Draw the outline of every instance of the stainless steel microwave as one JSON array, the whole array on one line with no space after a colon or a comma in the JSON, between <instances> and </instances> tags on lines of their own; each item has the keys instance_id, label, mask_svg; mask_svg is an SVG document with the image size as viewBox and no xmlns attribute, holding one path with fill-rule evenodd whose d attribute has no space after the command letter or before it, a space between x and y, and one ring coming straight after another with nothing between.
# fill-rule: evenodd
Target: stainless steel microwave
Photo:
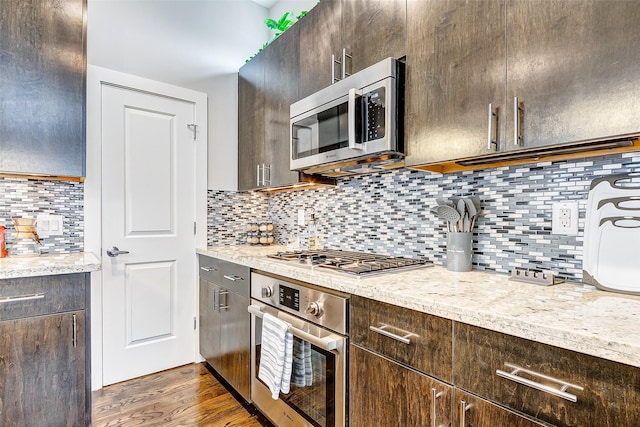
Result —
<instances>
[{"instance_id":1,"label":"stainless steel microwave","mask_svg":"<svg viewBox=\"0 0 640 427\"><path fill-rule=\"evenodd\" d=\"M404 156L404 64L392 58L388 58L290 105L290 155L290 170L307 170L318 166L343 162L348 160L367 159L378 157L384 154L392 154L396 158Z\"/></svg>"}]
</instances>

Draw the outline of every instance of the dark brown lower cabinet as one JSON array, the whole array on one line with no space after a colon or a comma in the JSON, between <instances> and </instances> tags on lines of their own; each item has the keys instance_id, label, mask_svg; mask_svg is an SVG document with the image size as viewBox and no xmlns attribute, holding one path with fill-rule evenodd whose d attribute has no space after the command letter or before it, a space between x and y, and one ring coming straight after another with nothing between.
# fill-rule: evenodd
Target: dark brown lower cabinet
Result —
<instances>
[{"instance_id":1,"label":"dark brown lower cabinet","mask_svg":"<svg viewBox=\"0 0 640 427\"><path fill-rule=\"evenodd\" d=\"M350 378L349 382L350 398L349 403L350 425L358 427L365 426L391 427L396 426L451 426L451 408L452 390L451 386L356 345L350 344Z\"/></svg>"},{"instance_id":2,"label":"dark brown lower cabinet","mask_svg":"<svg viewBox=\"0 0 640 427\"><path fill-rule=\"evenodd\" d=\"M0 322L0 425L13 426L85 426L85 391L84 312L75 312Z\"/></svg>"},{"instance_id":3,"label":"dark brown lower cabinet","mask_svg":"<svg viewBox=\"0 0 640 427\"><path fill-rule=\"evenodd\" d=\"M454 414L455 426L464 427L531 427L548 426L548 424L544 424L533 421L520 415L496 405L488 401L455 388L454 393L454 404L453 408Z\"/></svg>"},{"instance_id":4,"label":"dark brown lower cabinet","mask_svg":"<svg viewBox=\"0 0 640 427\"><path fill-rule=\"evenodd\" d=\"M38 426L57 427L61 426L78 427L90 425L90 389L88 313L86 309L88 297L88 274L76 274L0 280L0 426L25 427Z\"/></svg>"}]
</instances>

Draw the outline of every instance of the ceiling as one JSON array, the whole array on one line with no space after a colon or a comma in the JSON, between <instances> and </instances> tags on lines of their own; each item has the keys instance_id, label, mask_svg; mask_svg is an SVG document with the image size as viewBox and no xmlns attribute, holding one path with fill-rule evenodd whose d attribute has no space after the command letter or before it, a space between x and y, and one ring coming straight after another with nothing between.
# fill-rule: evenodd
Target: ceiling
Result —
<instances>
[{"instance_id":1,"label":"ceiling","mask_svg":"<svg viewBox=\"0 0 640 427\"><path fill-rule=\"evenodd\" d=\"M270 38L270 33L263 22L268 16L268 9L251 0L88 0L88 63L123 72L186 87L198 86L198 82L217 75L235 73L251 55L255 54L263 43Z\"/></svg>"},{"instance_id":2,"label":"ceiling","mask_svg":"<svg viewBox=\"0 0 640 427\"><path fill-rule=\"evenodd\" d=\"M269 9L274 6L275 2L276 4L278 0L251 0L254 2L268 9Z\"/></svg>"}]
</instances>

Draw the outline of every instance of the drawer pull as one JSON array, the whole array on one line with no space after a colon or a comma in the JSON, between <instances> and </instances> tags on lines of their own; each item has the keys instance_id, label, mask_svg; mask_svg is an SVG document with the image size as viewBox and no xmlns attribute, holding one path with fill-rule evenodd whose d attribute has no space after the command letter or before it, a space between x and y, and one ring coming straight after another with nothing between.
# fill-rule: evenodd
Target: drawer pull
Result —
<instances>
[{"instance_id":1,"label":"drawer pull","mask_svg":"<svg viewBox=\"0 0 640 427\"><path fill-rule=\"evenodd\" d=\"M206 272L216 271L218 270L214 267L201 266L200 269Z\"/></svg>"},{"instance_id":2,"label":"drawer pull","mask_svg":"<svg viewBox=\"0 0 640 427\"><path fill-rule=\"evenodd\" d=\"M24 295L15 296L1 297L0 299L0 303L23 301L41 299L45 298L45 294L41 293L36 293L38 294Z\"/></svg>"},{"instance_id":3,"label":"drawer pull","mask_svg":"<svg viewBox=\"0 0 640 427\"><path fill-rule=\"evenodd\" d=\"M383 324L379 327L377 327L370 325L369 329L377 333L388 337L401 342L408 345L411 344L410 337L415 334L409 333L405 334L407 335L402 336L392 333L385 329L391 326Z\"/></svg>"},{"instance_id":4,"label":"drawer pull","mask_svg":"<svg viewBox=\"0 0 640 427\"><path fill-rule=\"evenodd\" d=\"M576 385L529 370L510 363L505 363L505 366L513 370L510 372L506 372L498 369L495 373L499 376L527 386L573 402L577 402L577 396L565 391L569 388L573 388L581 391L585 389L580 386ZM517 375L521 372L561 385L560 389L557 389Z\"/></svg>"},{"instance_id":5,"label":"drawer pull","mask_svg":"<svg viewBox=\"0 0 640 427\"><path fill-rule=\"evenodd\" d=\"M244 280L244 278L239 276L233 275L224 275L223 277L226 279L233 281Z\"/></svg>"}]
</instances>

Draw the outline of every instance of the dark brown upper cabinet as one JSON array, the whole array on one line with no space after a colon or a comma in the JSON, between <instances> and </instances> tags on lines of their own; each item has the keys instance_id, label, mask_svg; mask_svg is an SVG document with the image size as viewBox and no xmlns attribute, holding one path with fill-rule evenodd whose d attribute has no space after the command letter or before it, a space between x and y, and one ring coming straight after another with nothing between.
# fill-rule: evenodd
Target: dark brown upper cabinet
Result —
<instances>
[{"instance_id":1,"label":"dark brown upper cabinet","mask_svg":"<svg viewBox=\"0 0 640 427\"><path fill-rule=\"evenodd\" d=\"M298 92L298 98L303 98L345 77L388 57L400 58L406 54L406 5L404 0L323 0L300 20L300 70Z\"/></svg>"},{"instance_id":2,"label":"dark brown upper cabinet","mask_svg":"<svg viewBox=\"0 0 640 427\"><path fill-rule=\"evenodd\" d=\"M263 172L264 158L265 106L264 79L265 51L261 51L239 70L238 83L238 191L254 189L260 187Z\"/></svg>"},{"instance_id":3,"label":"dark brown upper cabinet","mask_svg":"<svg viewBox=\"0 0 640 427\"><path fill-rule=\"evenodd\" d=\"M634 47L640 43L640 28L635 24L640 18L640 10L635 2L586 0L576 1L551 0L543 2L535 0L512 0L485 2L454 0L431 2L408 0L408 85L407 124L408 166L494 156L518 150L534 152L542 147L553 147L551 154L576 143L579 150L592 148L589 141L611 139L640 132L640 74L636 71L640 65L640 51Z\"/></svg>"},{"instance_id":4,"label":"dark brown upper cabinet","mask_svg":"<svg viewBox=\"0 0 640 427\"><path fill-rule=\"evenodd\" d=\"M282 186L298 182L298 173L290 171L290 105L297 100L298 92L297 82L299 74L299 25L295 25L284 33L265 50L265 128L264 147L265 164L269 165L269 186Z\"/></svg>"},{"instance_id":5,"label":"dark brown upper cabinet","mask_svg":"<svg viewBox=\"0 0 640 427\"><path fill-rule=\"evenodd\" d=\"M23 0L19 1L3 1L0 10L0 128L0 173L36 174L41 175L79 177L85 175L85 137L86 13L86 0L62 0L56 1Z\"/></svg>"},{"instance_id":6,"label":"dark brown upper cabinet","mask_svg":"<svg viewBox=\"0 0 640 427\"><path fill-rule=\"evenodd\" d=\"M293 184L298 181L298 173L290 171L290 138L289 130L290 104L295 102L297 96L298 64L298 23L284 33L239 70L238 95L238 190L241 191Z\"/></svg>"},{"instance_id":7,"label":"dark brown upper cabinet","mask_svg":"<svg viewBox=\"0 0 640 427\"><path fill-rule=\"evenodd\" d=\"M471 2L463 0L437 1L409 0L407 5L408 11L407 92L407 165L462 158L493 152L496 148L487 143L489 106L504 114L505 86L505 5L503 1ZM496 123L502 126L503 120Z\"/></svg>"},{"instance_id":8,"label":"dark brown upper cabinet","mask_svg":"<svg viewBox=\"0 0 640 427\"><path fill-rule=\"evenodd\" d=\"M572 1L560 0L541 1L533 0L509 0L507 4L507 104L505 145L499 148L508 150L557 144L635 133L640 131L640 27L640 6L637 1L614 0L609 1L589 0ZM517 145L515 139L514 101L517 97L520 104L521 140Z\"/></svg>"}]
</instances>

